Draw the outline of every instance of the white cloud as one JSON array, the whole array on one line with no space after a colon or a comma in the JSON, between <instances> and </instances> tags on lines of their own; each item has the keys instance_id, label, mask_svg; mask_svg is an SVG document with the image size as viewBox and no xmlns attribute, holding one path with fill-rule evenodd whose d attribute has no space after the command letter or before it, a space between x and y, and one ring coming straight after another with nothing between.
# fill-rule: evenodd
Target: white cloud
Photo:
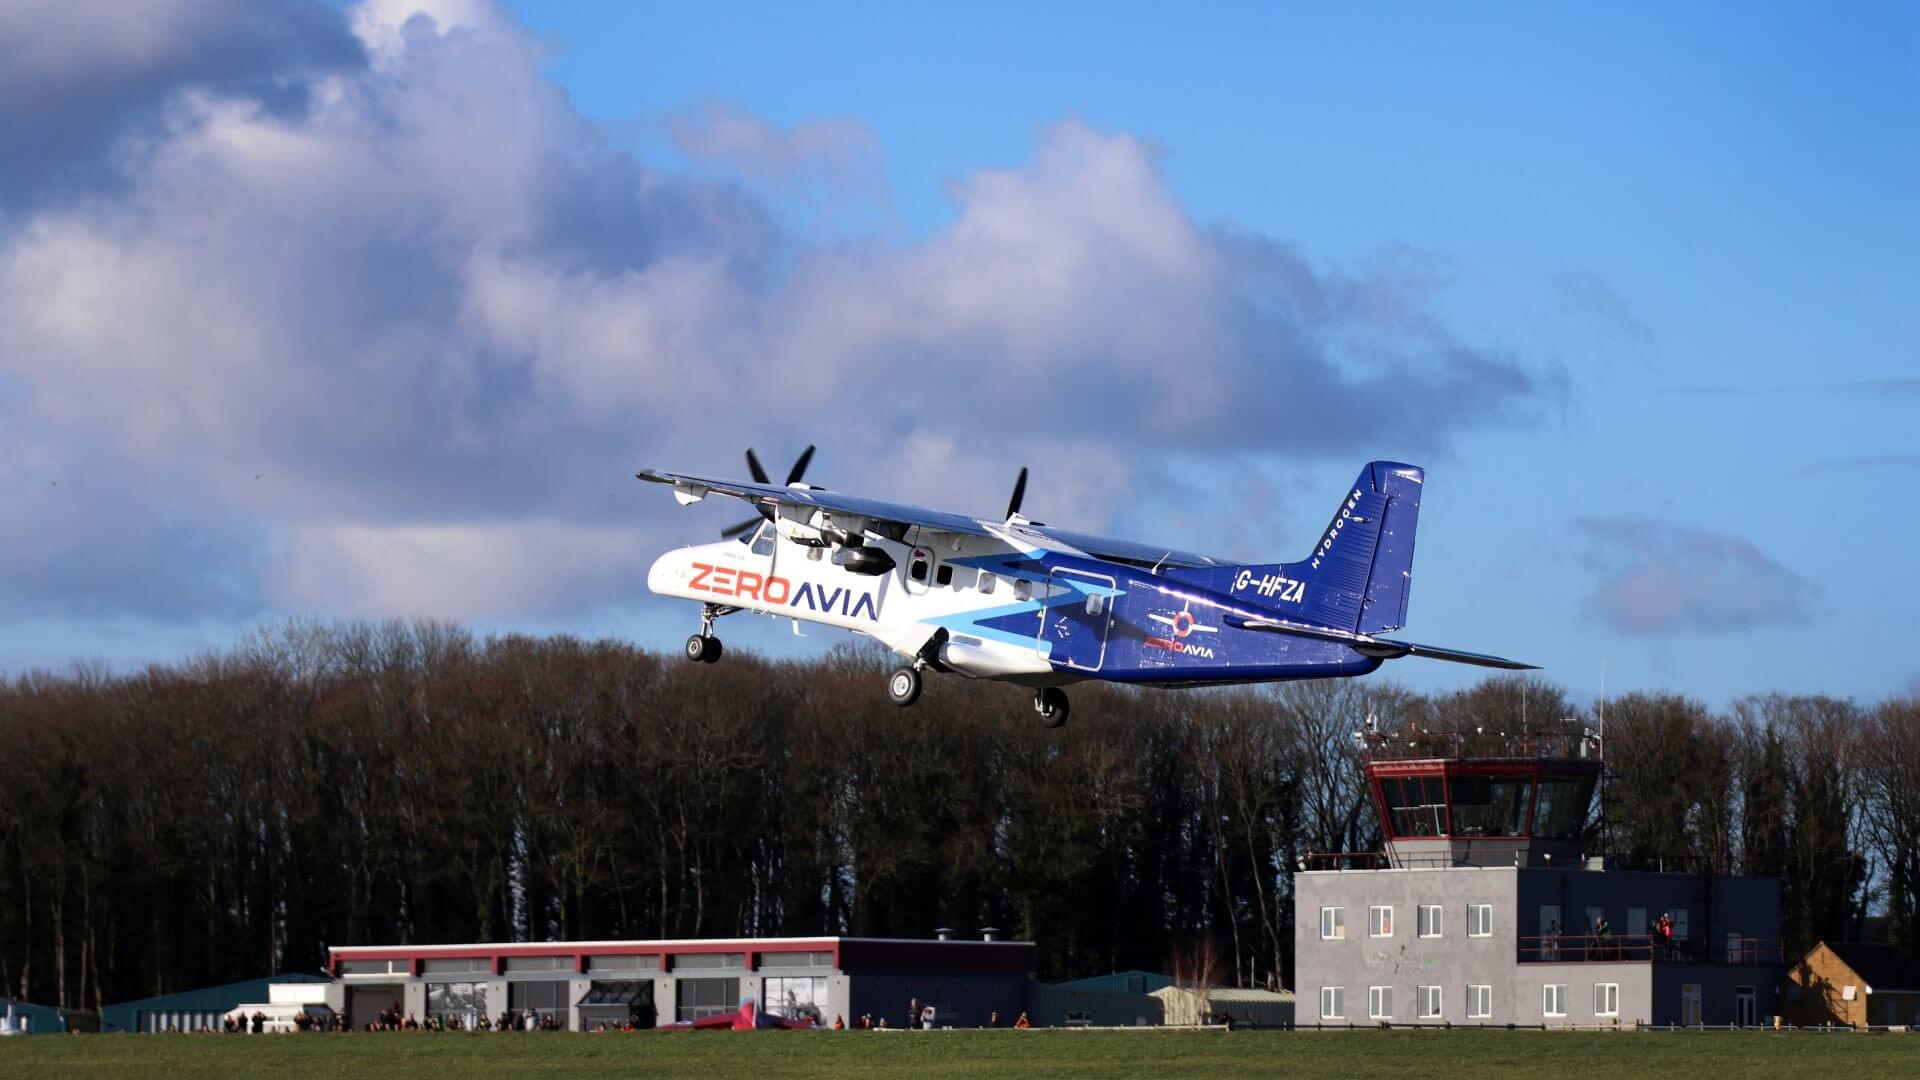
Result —
<instances>
[{"instance_id":1,"label":"white cloud","mask_svg":"<svg viewBox=\"0 0 1920 1080\"><path fill-rule=\"evenodd\" d=\"M1456 431L1533 412L1555 383L1497 351L1459 340L1432 313L1444 266L1419 252L1391 250L1357 271L1313 266L1280 240L1195 222L1167 183L1147 142L1068 119L1039 133L1033 162L956 180L952 223L910 243L848 237L823 245L780 230L775 212L734 185L666 176L615 150L540 73L542 49L489 3L373 1L345 16L373 62L287 69L303 92L292 106L238 85L183 78L116 152L119 186L52 203L16 202L16 226L0 236L0 386L0 417L123 479L130 533L168 523L181 543L116 548L112 560L155 580L187 580L220 551L221 604L454 617L578 611L638 582L648 547L642 524L667 514L630 480L637 465L733 470L739 447L822 447L811 479L885 496L997 514L1019 464L1034 466L1028 513L1072 528L1107 529L1136 481L1172 455L1357 454L1382 427L1410 445L1442 446ZM689 146L767 179L873 166L871 135L848 121L804 123L784 131L724 109L682 134ZM153 601L196 616L194 589ZM25 527L54 511L29 502Z\"/></svg>"}]
</instances>

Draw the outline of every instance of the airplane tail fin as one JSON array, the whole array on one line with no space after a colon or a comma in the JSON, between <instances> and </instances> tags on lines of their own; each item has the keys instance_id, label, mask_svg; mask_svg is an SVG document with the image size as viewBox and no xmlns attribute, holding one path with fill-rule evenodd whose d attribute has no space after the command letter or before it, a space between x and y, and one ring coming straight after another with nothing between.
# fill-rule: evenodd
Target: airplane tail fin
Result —
<instances>
[{"instance_id":1,"label":"airplane tail fin","mask_svg":"<svg viewBox=\"0 0 1920 1080\"><path fill-rule=\"evenodd\" d=\"M1369 634L1400 629L1405 625L1416 527L1425 472L1416 466L1377 460L1365 466L1307 557L1294 562L1179 571L1175 574L1245 601L1325 626Z\"/></svg>"}]
</instances>

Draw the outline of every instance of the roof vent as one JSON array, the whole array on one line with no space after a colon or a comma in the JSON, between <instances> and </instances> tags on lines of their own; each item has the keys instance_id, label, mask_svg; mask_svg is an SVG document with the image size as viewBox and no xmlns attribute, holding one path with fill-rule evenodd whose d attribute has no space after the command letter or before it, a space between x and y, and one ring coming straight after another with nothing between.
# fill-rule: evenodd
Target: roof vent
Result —
<instances>
[{"instance_id":1,"label":"roof vent","mask_svg":"<svg viewBox=\"0 0 1920 1080\"><path fill-rule=\"evenodd\" d=\"M986 942L992 942L997 940L997 935L1001 932L999 927L985 927L980 929L981 939Z\"/></svg>"},{"instance_id":2,"label":"roof vent","mask_svg":"<svg viewBox=\"0 0 1920 1080\"><path fill-rule=\"evenodd\" d=\"M940 927L935 930L937 940L944 942L952 940L952 937L955 932L953 928L949 927Z\"/></svg>"}]
</instances>

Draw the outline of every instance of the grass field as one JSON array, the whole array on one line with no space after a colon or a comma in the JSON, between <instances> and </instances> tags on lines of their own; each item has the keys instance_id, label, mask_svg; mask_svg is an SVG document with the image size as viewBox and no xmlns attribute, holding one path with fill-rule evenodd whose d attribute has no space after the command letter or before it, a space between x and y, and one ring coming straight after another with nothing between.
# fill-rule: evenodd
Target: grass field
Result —
<instances>
[{"instance_id":1,"label":"grass field","mask_svg":"<svg viewBox=\"0 0 1920 1080\"><path fill-rule=\"evenodd\" d=\"M551 1077L799 1078L994 1077L1206 1078L1253 1077L1530 1078L1804 1078L1920 1077L1920 1034L1433 1032L1160 1032L970 1031L877 1034L784 1032L569 1035L423 1034L304 1036L49 1036L0 1040L0 1078L95 1077L111 1080L194 1080L201 1077L404 1077L410 1080Z\"/></svg>"}]
</instances>

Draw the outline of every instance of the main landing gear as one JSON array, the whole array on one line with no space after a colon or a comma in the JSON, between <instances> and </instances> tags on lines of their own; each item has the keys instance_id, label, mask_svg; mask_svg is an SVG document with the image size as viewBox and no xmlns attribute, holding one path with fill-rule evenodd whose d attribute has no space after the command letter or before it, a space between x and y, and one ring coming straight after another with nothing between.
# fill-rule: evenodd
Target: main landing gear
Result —
<instances>
[{"instance_id":1,"label":"main landing gear","mask_svg":"<svg viewBox=\"0 0 1920 1080\"><path fill-rule=\"evenodd\" d=\"M887 689L889 698L896 706L905 707L912 705L920 695L923 683L921 672L913 667L901 667L892 672L888 678Z\"/></svg>"},{"instance_id":2,"label":"main landing gear","mask_svg":"<svg viewBox=\"0 0 1920 1080\"><path fill-rule=\"evenodd\" d=\"M719 617L739 609L712 604L705 604L702 609L701 620L701 632L688 638L683 649L686 657L690 662L716 663L723 654L722 642L713 634L713 622Z\"/></svg>"},{"instance_id":3,"label":"main landing gear","mask_svg":"<svg viewBox=\"0 0 1920 1080\"><path fill-rule=\"evenodd\" d=\"M1040 718L1041 726L1050 729L1057 729L1067 722L1070 712L1068 699L1064 691L1057 687L1045 687L1036 691L1034 698L1034 707Z\"/></svg>"}]
</instances>

